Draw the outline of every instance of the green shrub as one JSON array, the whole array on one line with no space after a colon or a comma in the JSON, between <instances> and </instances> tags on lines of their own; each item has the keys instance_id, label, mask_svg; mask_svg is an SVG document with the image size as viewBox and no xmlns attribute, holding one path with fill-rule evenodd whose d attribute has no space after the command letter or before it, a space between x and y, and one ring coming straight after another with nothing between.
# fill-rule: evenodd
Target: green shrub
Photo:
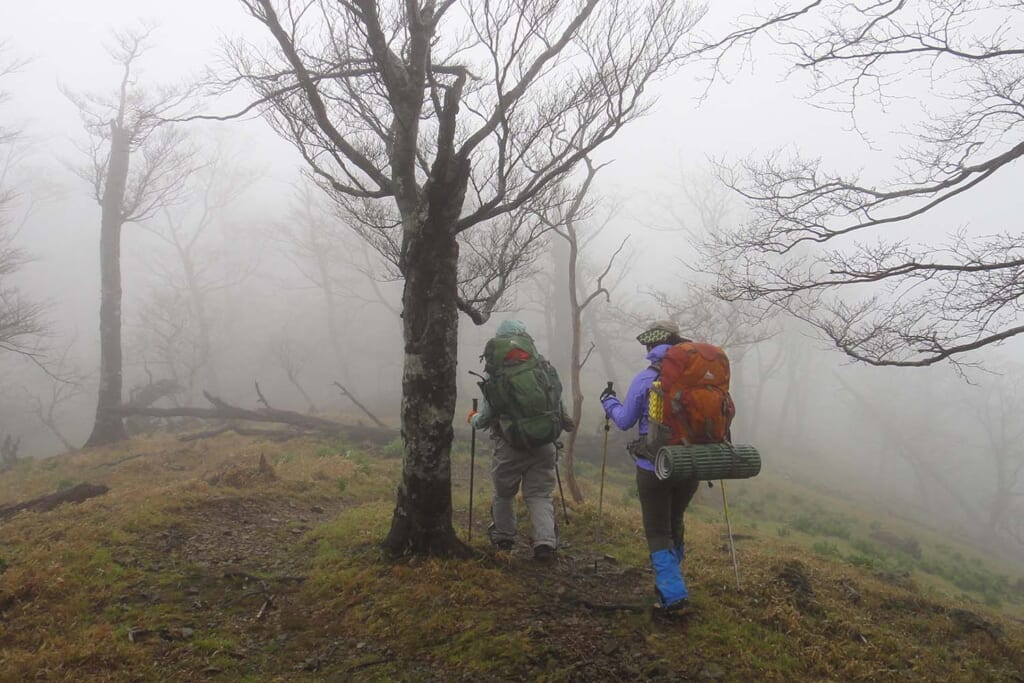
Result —
<instances>
[{"instance_id":1,"label":"green shrub","mask_svg":"<svg viewBox=\"0 0 1024 683\"><path fill-rule=\"evenodd\" d=\"M836 544L826 541L815 542L811 549L817 554L828 557L841 557L841 554Z\"/></svg>"},{"instance_id":2,"label":"green shrub","mask_svg":"<svg viewBox=\"0 0 1024 683\"><path fill-rule=\"evenodd\" d=\"M862 538L855 538L850 541L850 545L861 554L865 556L884 560L889 556L876 545Z\"/></svg>"},{"instance_id":3,"label":"green shrub","mask_svg":"<svg viewBox=\"0 0 1024 683\"><path fill-rule=\"evenodd\" d=\"M350 458L355 464L358 471L359 472L364 475L369 475L371 472L371 466L369 458L363 453L350 451L346 453L346 456Z\"/></svg>"},{"instance_id":4,"label":"green shrub","mask_svg":"<svg viewBox=\"0 0 1024 683\"><path fill-rule=\"evenodd\" d=\"M846 557L846 560L851 564L871 569L875 568L876 564L875 560L873 558L855 554L851 554Z\"/></svg>"},{"instance_id":5,"label":"green shrub","mask_svg":"<svg viewBox=\"0 0 1024 683\"><path fill-rule=\"evenodd\" d=\"M795 530L812 535L830 536L847 540L850 536L849 521L841 515L830 514L822 511L802 514L791 521L788 525Z\"/></svg>"}]
</instances>

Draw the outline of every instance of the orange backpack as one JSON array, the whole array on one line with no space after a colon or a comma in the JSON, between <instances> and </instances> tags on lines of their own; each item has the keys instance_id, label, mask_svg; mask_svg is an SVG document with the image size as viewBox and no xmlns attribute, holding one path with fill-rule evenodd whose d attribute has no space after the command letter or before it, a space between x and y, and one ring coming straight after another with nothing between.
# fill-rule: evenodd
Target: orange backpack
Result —
<instances>
[{"instance_id":1,"label":"orange backpack","mask_svg":"<svg viewBox=\"0 0 1024 683\"><path fill-rule=\"evenodd\" d=\"M710 344L695 342L683 342L670 347L661 362L659 379L654 388L660 395L662 409L660 422L665 427L667 444L697 444L728 442L731 423L735 415L735 406L729 392L730 366L728 358L721 348Z\"/></svg>"}]
</instances>

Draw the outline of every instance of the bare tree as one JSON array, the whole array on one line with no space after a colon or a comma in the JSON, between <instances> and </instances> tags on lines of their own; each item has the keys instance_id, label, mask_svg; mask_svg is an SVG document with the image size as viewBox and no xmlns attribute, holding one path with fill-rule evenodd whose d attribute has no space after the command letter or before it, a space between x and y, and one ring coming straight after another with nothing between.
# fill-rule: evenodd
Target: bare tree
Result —
<instances>
[{"instance_id":1,"label":"bare tree","mask_svg":"<svg viewBox=\"0 0 1024 683\"><path fill-rule=\"evenodd\" d=\"M13 173L14 165L21 156L20 142L21 136L17 129L0 125L0 351L32 355L36 352L34 341L45 331L44 306L24 296L20 288L12 282L12 278L30 259L28 253L17 246L16 238L29 212L22 211L20 216L15 215L18 193L14 188ZM22 64L5 58L5 45L0 41L0 79L14 73ZM7 100L7 93L0 90L0 104Z\"/></svg>"},{"instance_id":2,"label":"bare tree","mask_svg":"<svg viewBox=\"0 0 1024 683\"><path fill-rule=\"evenodd\" d=\"M389 258L404 280L402 309L405 350L402 414L405 457L392 526L384 545L388 552L445 555L465 553L452 527L450 461L456 388L456 350L460 309L478 324L485 322L513 279L517 249L528 243L535 228L518 218L527 208L559 199L552 190L581 160L649 107L643 89L678 59L681 39L701 14L687 4L664 0L643 3L589 0L583 3L526 1L426 0L421 2L241 0L274 39L270 49L238 44L230 52L239 80L260 94L249 110L260 107L283 136L295 144L311 172L351 215L355 229ZM478 274L460 256L466 245L479 245L488 256ZM512 261L497 262L503 253Z\"/></svg>"},{"instance_id":3,"label":"bare tree","mask_svg":"<svg viewBox=\"0 0 1024 683\"><path fill-rule=\"evenodd\" d=\"M595 347L593 340L585 353L582 348L583 328L583 315L588 306L602 297L610 303L610 292L605 282L626 245L629 235L625 237L590 283L586 283L581 260L581 251L605 230L614 216L614 209L598 217L598 202L588 195L600 166L595 166L589 157L585 157L586 176L569 201L554 214L542 214L542 218L556 236L565 241L568 247L566 269L568 278L567 293L570 322L570 349L569 372L571 388L571 417L575 425L580 424L584 399L581 382L581 373ZM576 439L579 430L573 430L566 439L565 458L566 481L575 502L582 502L584 498L576 479L573 465ZM586 227L588 219L596 224Z\"/></svg>"},{"instance_id":4,"label":"bare tree","mask_svg":"<svg viewBox=\"0 0 1024 683\"><path fill-rule=\"evenodd\" d=\"M66 405L80 396L84 391L87 378L71 356L75 343L72 339L62 348L60 352L49 357L46 366L48 382L43 391L35 391L23 385L22 390L26 403L39 422L58 439L66 451L76 450L61 425L61 414Z\"/></svg>"},{"instance_id":5,"label":"bare tree","mask_svg":"<svg viewBox=\"0 0 1024 683\"><path fill-rule=\"evenodd\" d=\"M138 332L130 337L133 343L130 352L137 357L147 375L151 376L155 367L159 369L159 374L169 378L180 387L186 400L193 394L205 361L200 351L193 309L184 291L166 286L164 281L160 286L153 287L137 312Z\"/></svg>"},{"instance_id":6,"label":"bare tree","mask_svg":"<svg viewBox=\"0 0 1024 683\"><path fill-rule=\"evenodd\" d=\"M190 201L183 201L173 207L163 206L158 218L147 222L143 227L173 249L174 257L171 264L156 263L158 274L163 283L182 294L188 309L187 320L195 324L192 345L196 357L191 363L195 372L202 371L206 389L219 395L220 385L214 360L214 322L208 299L212 292L225 286L221 279L211 273L223 260L221 255L205 247L210 234L224 218L224 213L236 203L257 178L255 170L243 167L221 141L209 146L212 151L206 155L184 184ZM193 377L185 388L191 392Z\"/></svg>"},{"instance_id":7,"label":"bare tree","mask_svg":"<svg viewBox=\"0 0 1024 683\"><path fill-rule=\"evenodd\" d=\"M1024 83L1019 74L1024 46L1024 3L998 0L932 0L912 3L890 0L859 4L821 0L779 10L705 47L720 62L723 52L765 33L792 55L794 70L810 75L811 96L819 103L847 112L856 126L865 107L877 103L883 112L916 86L931 112L908 126L909 147L899 155L900 169L894 181L876 183L860 174L829 172L819 160L781 154L720 169L723 180L747 199L753 216L745 226L711 241L710 251L723 264L719 293L726 298L758 300L786 309L820 329L835 346L859 361L876 365L923 366L946 360L957 363L961 355L1020 334L1024 277L1024 238L1017 228L986 227L980 236L959 232L945 239L935 236L920 244L892 237L892 229L925 216L934 224L954 198L960 198L994 175L1004 175L1024 153ZM856 300L842 297L857 285L867 294Z\"/></svg>"},{"instance_id":8,"label":"bare tree","mask_svg":"<svg viewBox=\"0 0 1024 683\"><path fill-rule=\"evenodd\" d=\"M322 298L327 339L334 356L335 369L346 382L350 380L351 351L347 346L354 325L352 304L380 306L393 316L396 326L400 326L400 312L381 286L396 277L374 251L349 228L346 218L326 204L330 199L311 183L305 183L296 190L287 221L273 227L271 238L283 244L285 255L305 281L317 290Z\"/></svg>"},{"instance_id":9,"label":"bare tree","mask_svg":"<svg viewBox=\"0 0 1024 683\"><path fill-rule=\"evenodd\" d=\"M1024 382L1019 369L1015 368L996 377L983 388L971 403L972 411L983 431L983 442L979 452L985 454L985 459L991 466L991 493L983 498L988 501L987 520L987 533L992 536L1001 533L1007 533L1024 545L1024 539L1015 525L1024 496L1024 429L1019 418L1024 405Z\"/></svg>"},{"instance_id":10,"label":"bare tree","mask_svg":"<svg viewBox=\"0 0 1024 683\"><path fill-rule=\"evenodd\" d=\"M4 471L13 467L17 464L19 457L18 451L20 446L20 436L17 440L9 434L6 434L0 444L0 472Z\"/></svg>"},{"instance_id":11,"label":"bare tree","mask_svg":"<svg viewBox=\"0 0 1024 683\"><path fill-rule=\"evenodd\" d=\"M181 130L164 122L164 117L181 105L185 97L179 90L146 89L138 85L138 61L144 55L151 30L141 29L114 34L114 42L107 52L121 68L122 76L116 91L111 94L84 94L66 93L79 110L90 139L88 151L91 163L79 172L90 185L101 208L100 258L101 272L100 341L101 352L99 390L94 426L85 446L103 445L125 438L125 431L119 409L122 398L122 362L121 329L122 288L120 264L120 236L124 224L144 221L177 200L192 169L192 155Z\"/></svg>"},{"instance_id":12,"label":"bare tree","mask_svg":"<svg viewBox=\"0 0 1024 683\"><path fill-rule=\"evenodd\" d=\"M301 384L299 378L304 362L303 356L307 355L306 350L287 338L280 338L273 345L271 352L276 363L284 372L290 384L297 389L308 405L308 412L312 414L317 412L316 405Z\"/></svg>"}]
</instances>

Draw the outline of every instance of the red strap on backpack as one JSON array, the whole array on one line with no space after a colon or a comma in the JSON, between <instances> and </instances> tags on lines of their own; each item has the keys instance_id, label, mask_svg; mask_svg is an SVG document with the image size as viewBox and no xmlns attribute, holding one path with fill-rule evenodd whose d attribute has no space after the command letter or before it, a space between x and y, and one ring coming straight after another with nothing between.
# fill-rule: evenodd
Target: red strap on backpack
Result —
<instances>
[{"instance_id":1,"label":"red strap on backpack","mask_svg":"<svg viewBox=\"0 0 1024 683\"><path fill-rule=\"evenodd\" d=\"M505 364L521 362L531 359L530 353L524 350L517 348L511 348L506 354L503 360Z\"/></svg>"}]
</instances>

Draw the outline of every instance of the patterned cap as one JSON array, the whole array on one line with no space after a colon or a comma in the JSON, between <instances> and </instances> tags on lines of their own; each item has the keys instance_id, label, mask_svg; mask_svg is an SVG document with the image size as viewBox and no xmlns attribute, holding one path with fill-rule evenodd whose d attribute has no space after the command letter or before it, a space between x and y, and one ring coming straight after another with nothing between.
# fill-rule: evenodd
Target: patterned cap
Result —
<instances>
[{"instance_id":1,"label":"patterned cap","mask_svg":"<svg viewBox=\"0 0 1024 683\"><path fill-rule=\"evenodd\" d=\"M665 343L673 337L679 337L680 333L678 325L674 322L670 320L659 320L650 324L644 332L637 336L637 340L642 344L646 346Z\"/></svg>"}]
</instances>

